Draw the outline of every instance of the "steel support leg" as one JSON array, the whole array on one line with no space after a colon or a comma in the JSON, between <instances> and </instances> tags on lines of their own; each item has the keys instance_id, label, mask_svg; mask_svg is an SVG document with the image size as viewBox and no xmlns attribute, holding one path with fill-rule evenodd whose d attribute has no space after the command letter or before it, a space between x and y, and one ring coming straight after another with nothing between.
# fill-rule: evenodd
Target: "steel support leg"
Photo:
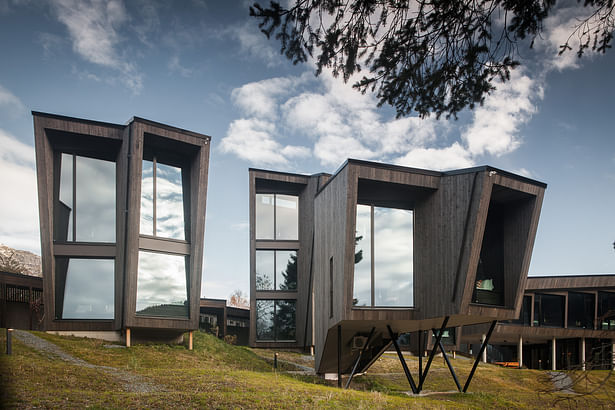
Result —
<instances>
[{"instance_id":1,"label":"steel support leg","mask_svg":"<svg viewBox=\"0 0 615 410\"><path fill-rule=\"evenodd\" d=\"M338 325L337 328L337 374L338 377L337 384L340 389L342 387L341 372L341 366L342 346L342 342L341 340L342 336L342 332L341 325Z\"/></svg>"},{"instance_id":2,"label":"steel support leg","mask_svg":"<svg viewBox=\"0 0 615 410\"><path fill-rule=\"evenodd\" d=\"M449 360L449 359L446 353L443 345L441 339L439 345L441 351L442 351L443 356L448 367L454 380L458 390L461 393L462 389L459 382L453 367Z\"/></svg>"},{"instance_id":3,"label":"steel support leg","mask_svg":"<svg viewBox=\"0 0 615 410\"><path fill-rule=\"evenodd\" d=\"M464 386L463 390L464 394L467 390L480 360L483 352L485 350L489 340L497 322L495 319L492 323L483 343L482 342L481 348L477 356L472 369Z\"/></svg>"},{"instance_id":4,"label":"steel support leg","mask_svg":"<svg viewBox=\"0 0 615 410\"><path fill-rule=\"evenodd\" d=\"M357 368L364 353L367 349L368 347L375 330L375 327L373 327L369 335L365 345L361 350L353 366L352 370L345 386L346 390L349 386L353 378Z\"/></svg>"},{"instance_id":5,"label":"steel support leg","mask_svg":"<svg viewBox=\"0 0 615 410\"><path fill-rule=\"evenodd\" d=\"M442 335L447 324L449 319L448 315L444 320L441 327L439 332L436 337L436 341L432 349L427 363L419 384L418 389L419 393L421 391L425 379L427 375L432 361L436 351L437 351L437 347L440 343Z\"/></svg>"},{"instance_id":6,"label":"steel support leg","mask_svg":"<svg viewBox=\"0 0 615 410\"><path fill-rule=\"evenodd\" d=\"M400 349L395 336L390 326L386 325L393 344L396 350L404 371L408 381L414 394L418 394L419 392L411 374L407 366L407 364Z\"/></svg>"}]
</instances>

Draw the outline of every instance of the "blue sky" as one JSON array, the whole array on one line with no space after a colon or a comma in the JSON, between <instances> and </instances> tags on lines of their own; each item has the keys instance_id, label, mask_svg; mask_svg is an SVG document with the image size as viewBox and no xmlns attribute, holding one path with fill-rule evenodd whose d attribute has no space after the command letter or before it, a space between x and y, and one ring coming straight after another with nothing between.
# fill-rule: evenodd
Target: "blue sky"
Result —
<instances>
[{"instance_id":1,"label":"blue sky","mask_svg":"<svg viewBox=\"0 0 615 410\"><path fill-rule=\"evenodd\" d=\"M397 120L388 107L378 109L373 95L361 95L327 73L314 78L312 63L294 66L279 54L278 43L266 40L248 14L249 2L192 1L0 0L0 185L4 190L0 208L0 243L40 253L31 110L123 124L135 115L212 136L202 295L224 299L235 289L249 290L248 227L248 166L302 173L333 172L348 157L440 170L488 164L548 183L530 271L533 275L615 273L615 111L614 50L604 55L589 55L578 61L573 52L558 58L556 47L564 41L579 9L562 7L545 23L546 31L533 50L522 49L525 65L513 73L513 81L500 86L477 111L461 113L459 120L405 118Z\"/></svg>"}]
</instances>

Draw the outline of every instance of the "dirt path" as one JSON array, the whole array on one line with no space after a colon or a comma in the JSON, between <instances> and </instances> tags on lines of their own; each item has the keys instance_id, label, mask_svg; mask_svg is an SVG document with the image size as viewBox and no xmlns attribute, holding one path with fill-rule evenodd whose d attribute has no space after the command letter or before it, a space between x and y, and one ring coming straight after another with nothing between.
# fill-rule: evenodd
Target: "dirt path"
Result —
<instances>
[{"instance_id":1,"label":"dirt path","mask_svg":"<svg viewBox=\"0 0 615 410\"><path fill-rule=\"evenodd\" d=\"M146 381L142 377L114 367L97 365L92 364L68 354L56 345L26 331L20 330L14 330L14 334L15 338L28 346L37 350L49 357L59 359L74 365L98 370L119 379L124 385L124 389L128 392L138 392L147 393L161 391L165 390L161 387Z\"/></svg>"}]
</instances>

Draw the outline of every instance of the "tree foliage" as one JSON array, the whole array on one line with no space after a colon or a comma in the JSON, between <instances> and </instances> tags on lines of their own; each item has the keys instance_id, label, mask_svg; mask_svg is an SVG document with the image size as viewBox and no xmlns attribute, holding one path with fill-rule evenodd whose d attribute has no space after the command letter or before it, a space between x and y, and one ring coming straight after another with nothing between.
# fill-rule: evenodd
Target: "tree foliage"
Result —
<instances>
[{"instance_id":1,"label":"tree foliage","mask_svg":"<svg viewBox=\"0 0 615 410\"><path fill-rule=\"evenodd\" d=\"M342 76L345 81L366 68L370 72L353 85L363 93L368 90L375 91L380 104L388 104L396 108L398 118L416 112L423 118L431 113L455 117L464 108L482 104L486 95L494 89L493 80L509 81L510 71L519 65L519 44L525 42L530 48L543 29L543 22L554 8L556 0L465 0L461 1L439 0L296 0L287 8L272 0L268 8L256 3L250 8L250 15L257 18L262 32L269 38L273 36L281 42L281 52L295 64L308 61L308 57L315 57L317 76L326 68L331 69L334 76ZM565 44L561 45L560 54L571 49L571 41L575 36L581 41L577 52L580 57L588 49L604 53L611 45L614 27L613 13L614 5L613 0L584 0L583 4L591 15L579 21Z\"/></svg>"},{"instance_id":2,"label":"tree foliage","mask_svg":"<svg viewBox=\"0 0 615 410\"><path fill-rule=\"evenodd\" d=\"M249 300L248 298L241 289L237 289L230 295L228 305L230 306L242 308L249 308Z\"/></svg>"}]
</instances>

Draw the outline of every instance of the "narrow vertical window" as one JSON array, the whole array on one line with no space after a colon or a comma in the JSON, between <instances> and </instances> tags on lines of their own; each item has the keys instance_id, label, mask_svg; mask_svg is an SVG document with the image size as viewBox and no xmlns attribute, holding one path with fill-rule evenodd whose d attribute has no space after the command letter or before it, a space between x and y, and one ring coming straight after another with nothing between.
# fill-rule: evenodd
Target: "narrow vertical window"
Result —
<instances>
[{"instance_id":1,"label":"narrow vertical window","mask_svg":"<svg viewBox=\"0 0 615 410\"><path fill-rule=\"evenodd\" d=\"M329 299L330 307L329 318L333 318L333 293L334 295L333 288L333 257L331 257L329 263Z\"/></svg>"}]
</instances>

